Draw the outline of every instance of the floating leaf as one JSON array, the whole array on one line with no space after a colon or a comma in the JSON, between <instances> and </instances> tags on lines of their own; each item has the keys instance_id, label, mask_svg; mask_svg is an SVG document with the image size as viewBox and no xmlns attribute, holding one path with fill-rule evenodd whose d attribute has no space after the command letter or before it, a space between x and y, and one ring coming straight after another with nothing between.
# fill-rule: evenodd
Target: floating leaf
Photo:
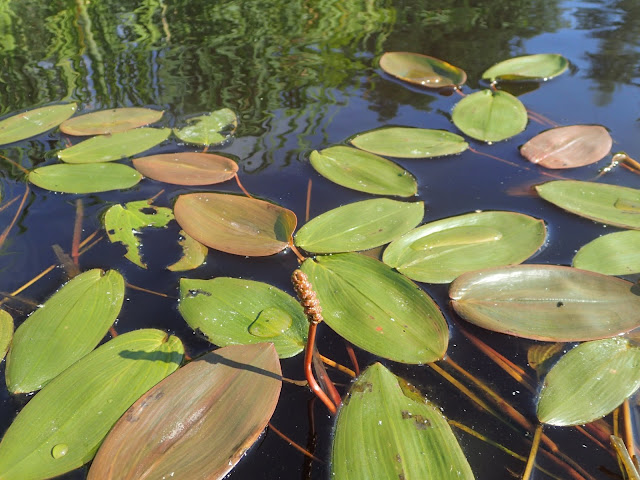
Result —
<instances>
[{"instance_id":1,"label":"floating leaf","mask_svg":"<svg viewBox=\"0 0 640 480\"><path fill-rule=\"evenodd\" d=\"M100 269L93 269L76 276L51 297L19 326L15 332L12 346L7 358L6 377L8 389L15 393L28 393L39 389L95 348L105 335L118 316L123 303L125 286L123 276L115 270L110 270L106 273Z\"/></svg>"},{"instance_id":2,"label":"floating leaf","mask_svg":"<svg viewBox=\"0 0 640 480\"><path fill-rule=\"evenodd\" d=\"M172 131L166 128L161 129L153 128L139 128L112 134L94 137L58 152L58 158L67 163L81 164L114 161L126 158L147 150L166 140Z\"/></svg>"},{"instance_id":3,"label":"floating leaf","mask_svg":"<svg viewBox=\"0 0 640 480\"><path fill-rule=\"evenodd\" d=\"M462 85L466 82L467 76L463 70L439 59L432 57L415 53L405 52L386 52L380 59L379 63L381 68L387 73L400 79L412 84L430 88L457 87Z\"/></svg>"},{"instance_id":4,"label":"floating leaf","mask_svg":"<svg viewBox=\"0 0 640 480\"><path fill-rule=\"evenodd\" d=\"M540 393L537 408L537 415L542 423L562 426L589 423L611 412L640 387L640 348L625 338L610 338L601 340L583 343L570 351L561 358L546 376Z\"/></svg>"},{"instance_id":5,"label":"floating leaf","mask_svg":"<svg viewBox=\"0 0 640 480\"><path fill-rule=\"evenodd\" d=\"M146 177L163 182L178 185L207 185L220 183L233 178L238 170L238 165L231 159L220 155L205 153L184 152L180 153L163 154L133 159L133 166Z\"/></svg>"},{"instance_id":6,"label":"floating leaf","mask_svg":"<svg viewBox=\"0 0 640 480\"><path fill-rule=\"evenodd\" d=\"M488 211L452 217L429 223L412 230L390 244L385 251L383 257L384 263L396 269L413 280L432 283L448 283L464 272L495 266L521 263L528 258L542 246L546 236L546 229L543 221L523 214L501 211Z\"/></svg>"},{"instance_id":7,"label":"floating leaf","mask_svg":"<svg viewBox=\"0 0 640 480\"><path fill-rule=\"evenodd\" d=\"M194 117L188 120L189 125L180 129L174 129L174 134L181 140L188 143L206 145L215 145L223 142L230 136L222 133L225 130L230 130L232 134L237 127L237 118L235 113L228 108L224 108L205 115Z\"/></svg>"},{"instance_id":8,"label":"floating leaf","mask_svg":"<svg viewBox=\"0 0 640 480\"><path fill-rule=\"evenodd\" d=\"M0 361L3 359L12 340L14 332L14 325L13 320L10 314L3 310L0 310Z\"/></svg>"},{"instance_id":9,"label":"floating leaf","mask_svg":"<svg viewBox=\"0 0 640 480\"><path fill-rule=\"evenodd\" d=\"M168 270L173 271L185 271L197 268L205 262L208 252L208 248L195 240L184 232L184 230L180 230L180 235L181 239L178 243L182 247L183 255L177 262L167 267Z\"/></svg>"},{"instance_id":10,"label":"floating leaf","mask_svg":"<svg viewBox=\"0 0 640 480\"><path fill-rule=\"evenodd\" d=\"M110 241L114 243L119 242L125 245L126 249L125 257L142 268L146 268L146 264L142 262L140 254L140 242L137 236L141 229L148 227L154 227L158 228L165 227L174 217L171 209L163 207L157 207L151 204L146 200L129 202L123 206L119 204L114 205L108 209L104 217L104 224Z\"/></svg>"},{"instance_id":11,"label":"floating leaf","mask_svg":"<svg viewBox=\"0 0 640 480\"><path fill-rule=\"evenodd\" d=\"M482 74L482 79L487 79L492 82L499 81L518 81L547 80L561 74L567 70L569 64L566 58L558 54L537 54L533 55L521 56L503 61L494 65Z\"/></svg>"},{"instance_id":12,"label":"floating leaf","mask_svg":"<svg viewBox=\"0 0 640 480\"><path fill-rule=\"evenodd\" d=\"M573 168L587 165L598 162L610 152L612 145L612 138L604 127L596 125L573 125L550 129L534 137L523 145L520 150L521 155L531 162L547 168L556 169Z\"/></svg>"},{"instance_id":13,"label":"floating leaf","mask_svg":"<svg viewBox=\"0 0 640 480\"><path fill-rule=\"evenodd\" d=\"M154 123L161 119L163 115L163 111L137 107L135 108L120 108L97 111L74 117L63 122L60 126L60 130L65 134L79 136L109 134L117 133Z\"/></svg>"},{"instance_id":14,"label":"floating leaf","mask_svg":"<svg viewBox=\"0 0 640 480\"><path fill-rule=\"evenodd\" d=\"M474 479L473 473L447 421L438 407L427 400L405 381L395 376L379 363L375 363L356 380L338 414L332 448L331 478L355 480L377 478L384 479Z\"/></svg>"},{"instance_id":15,"label":"floating leaf","mask_svg":"<svg viewBox=\"0 0 640 480\"><path fill-rule=\"evenodd\" d=\"M408 197L415 195L417 191L417 183L415 177L398 165L388 160L368 152L345 146L335 146L319 151L313 151L310 156L310 161L315 170L333 182L351 189L379 195L393 195Z\"/></svg>"},{"instance_id":16,"label":"floating leaf","mask_svg":"<svg viewBox=\"0 0 640 480\"><path fill-rule=\"evenodd\" d=\"M626 275L640 273L640 231L625 231L610 234L597 238L580 248L573 260L573 267L609 275Z\"/></svg>"},{"instance_id":17,"label":"floating leaf","mask_svg":"<svg viewBox=\"0 0 640 480\"><path fill-rule=\"evenodd\" d=\"M310 252L319 253L334 253L370 249L387 243L413 228L422 221L424 214L424 202L405 203L388 199L371 199L342 206L329 211L313 219L302 227L295 236L295 244L300 247Z\"/></svg>"},{"instance_id":18,"label":"floating leaf","mask_svg":"<svg viewBox=\"0 0 640 480\"><path fill-rule=\"evenodd\" d=\"M253 256L265 256L275 254L286 248L297 223L297 219L294 213L287 209L261 200L234 195L210 193L193 193L179 196L174 206L175 218L184 231L199 242L211 248L238 255Z\"/></svg>"},{"instance_id":19,"label":"floating leaf","mask_svg":"<svg viewBox=\"0 0 640 480\"><path fill-rule=\"evenodd\" d=\"M127 165L102 163L98 164L73 165L61 164L51 165L37 168L31 171L28 176L29 181L35 185L48 190L60 192L80 194L87 193L95 193L129 188L139 183L142 177L137 171Z\"/></svg>"},{"instance_id":20,"label":"floating leaf","mask_svg":"<svg viewBox=\"0 0 640 480\"><path fill-rule=\"evenodd\" d=\"M461 153L467 149L468 145L461 136L442 130L401 127L387 127L359 134L351 139L351 143L358 148L375 154L403 158L421 158L434 157Z\"/></svg>"},{"instance_id":21,"label":"floating leaf","mask_svg":"<svg viewBox=\"0 0 640 480\"><path fill-rule=\"evenodd\" d=\"M446 350L448 341L448 326L441 312L431 298L410 280L378 261L359 254L348 253L306 259L301 268L306 273L316 292L322 308L324 320L335 331L350 342L376 355L403 363L426 363L441 359Z\"/></svg>"},{"instance_id":22,"label":"floating leaf","mask_svg":"<svg viewBox=\"0 0 640 480\"><path fill-rule=\"evenodd\" d=\"M281 389L281 371L278 357L272 344L262 344L224 347L197 359L180 369L157 385L135 403L117 423L104 441L93 462L88 476L89 480L156 478L161 479L169 472L176 479L222 479L243 456L248 448L255 442L274 412Z\"/></svg>"},{"instance_id":23,"label":"floating leaf","mask_svg":"<svg viewBox=\"0 0 640 480\"><path fill-rule=\"evenodd\" d=\"M640 190L615 185L569 180L559 180L545 183L535 187L541 197L557 206L575 214L600 222L625 228L640 229Z\"/></svg>"},{"instance_id":24,"label":"floating leaf","mask_svg":"<svg viewBox=\"0 0 640 480\"><path fill-rule=\"evenodd\" d=\"M539 376L546 374L555 358L565 347L566 343L537 343L527 348L527 364L536 371Z\"/></svg>"},{"instance_id":25,"label":"floating leaf","mask_svg":"<svg viewBox=\"0 0 640 480\"><path fill-rule=\"evenodd\" d=\"M273 286L264 283L234 278L219 277L209 280L203 280L182 278L180 282L180 296L179 311L193 330L200 330L214 344L220 346L235 344L252 344L266 341L273 342L280 357L287 358L297 355L305 347L308 328L308 323L302 308L294 298ZM266 335L268 321L274 321L273 336Z\"/></svg>"},{"instance_id":26,"label":"floating leaf","mask_svg":"<svg viewBox=\"0 0 640 480\"><path fill-rule=\"evenodd\" d=\"M494 142L507 139L523 131L527 123L527 113L523 104L514 96L506 92L489 90L487 89L468 95L456 104L452 113L452 120L456 127L470 137L486 142Z\"/></svg>"},{"instance_id":27,"label":"floating leaf","mask_svg":"<svg viewBox=\"0 0 640 480\"><path fill-rule=\"evenodd\" d=\"M640 296L632 283L617 278L568 267L544 265L519 265L515 266L493 268L463 274L452 283L449 293L454 308L460 316L472 323L494 331L532 339L565 342L597 339L614 336L640 326Z\"/></svg>"},{"instance_id":28,"label":"floating leaf","mask_svg":"<svg viewBox=\"0 0 640 480\"><path fill-rule=\"evenodd\" d=\"M164 378L177 369L182 360L184 349L179 339L159 330L143 329L119 335L78 361L53 380L31 399L19 414L6 432L0 446L0 477L4 480L36 480L54 477L77 468L91 460L104 437L124 412L144 393Z\"/></svg>"},{"instance_id":29,"label":"floating leaf","mask_svg":"<svg viewBox=\"0 0 640 480\"><path fill-rule=\"evenodd\" d=\"M8 144L20 141L43 133L57 126L72 115L76 110L77 106L74 102L68 104L56 105L38 108L21 113L13 115L0 121L0 145Z\"/></svg>"}]
</instances>

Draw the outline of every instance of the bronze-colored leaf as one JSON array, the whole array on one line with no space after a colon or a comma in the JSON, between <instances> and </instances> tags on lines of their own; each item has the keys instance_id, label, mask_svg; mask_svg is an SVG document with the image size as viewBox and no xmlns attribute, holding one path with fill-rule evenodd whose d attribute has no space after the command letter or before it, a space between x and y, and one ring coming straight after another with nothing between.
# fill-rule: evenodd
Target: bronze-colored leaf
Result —
<instances>
[{"instance_id":1,"label":"bronze-colored leaf","mask_svg":"<svg viewBox=\"0 0 640 480\"><path fill-rule=\"evenodd\" d=\"M163 182L178 185L207 185L220 183L233 178L238 170L238 166L232 159L219 155L206 153L182 152L183 153L162 154L133 159L133 166L146 177Z\"/></svg>"}]
</instances>

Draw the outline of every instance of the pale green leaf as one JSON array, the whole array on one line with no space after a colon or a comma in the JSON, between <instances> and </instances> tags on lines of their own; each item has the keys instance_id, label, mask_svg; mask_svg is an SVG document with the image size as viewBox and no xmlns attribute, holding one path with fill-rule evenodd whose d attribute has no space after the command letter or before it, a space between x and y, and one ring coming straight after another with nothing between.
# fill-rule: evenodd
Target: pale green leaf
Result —
<instances>
[{"instance_id":1,"label":"pale green leaf","mask_svg":"<svg viewBox=\"0 0 640 480\"><path fill-rule=\"evenodd\" d=\"M79 194L88 193L95 193L129 188L139 183L142 177L137 171L127 165L117 164L100 163L79 165L59 164L46 166L37 168L30 172L28 176L29 181L35 185L45 189L58 192Z\"/></svg>"}]
</instances>

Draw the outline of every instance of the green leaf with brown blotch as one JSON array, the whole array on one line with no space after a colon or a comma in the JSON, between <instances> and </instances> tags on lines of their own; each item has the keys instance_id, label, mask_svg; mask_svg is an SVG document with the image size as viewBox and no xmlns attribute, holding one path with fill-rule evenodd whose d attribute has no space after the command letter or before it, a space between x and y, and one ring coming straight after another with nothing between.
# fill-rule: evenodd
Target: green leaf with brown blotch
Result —
<instances>
[{"instance_id":1,"label":"green leaf with brown blotch","mask_svg":"<svg viewBox=\"0 0 640 480\"><path fill-rule=\"evenodd\" d=\"M169 471L171 476L180 479L222 479L236 464L264 430L276 407L282 385L280 363L272 343L261 343L253 345L239 345L224 347L194 360L158 384L137 401L118 421L105 440L91 465L88 480L105 480L149 478L163 478Z\"/></svg>"},{"instance_id":2,"label":"green leaf with brown blotch","mask_svg":"<svg viewBox=\"0 0 640 480\"><path fill-rule=\"evenodd\" d=\"M154 123L161 119L163 115L163 111L137 107L128 107L96 111L71 118L63 122L60 126L60 130L64 133L75 136L98 135L112 134L122 132Z\"/></svg>"},{"instance_id":3,"label":"green leaf with brown blotch","mask_svg":"<svg viewBox=\"0 0 640 480\"><path fill-rule=\"evenodd\" d=\"M351 387L337 417L331 456L331 476L337 479L360 480L373 479L472 480L474 476L469 464L448 423L440 409L404 380L394 375L378 362L364 371Z\"/></svg>"},{"instance_id":4,"label":"green leaf with brown blotch","mask_svg":"<svg viewBox=\"0 0 640 480\"><path fill-rule=\"evenodd\" d=\"M386 52L381 57L379 63L380 67L387 73L395 77L414 85L430 88L457 87L462 85L466 82L467 76L465 72L459 68L446 62L430 56L408 52Z\"/></svg>"},{"instance_id":5,"label":"green leaf with brown blotch","mask_svg":"<svg viewBox=\"0 0 640 480\"><path fill-rule=\"evenodd\" d=\"M133 166L146 177L162 182L179 185L209 185L223 182L234 177L238 170L238 165L232 159L219 155L209 153L181 152L182 153L162 154L133 159Z\"/></svg>"},{"instance_id":6,"label":"green leaf with brown blotch","mask_svg":"<svg viewBox=\"0 0 640 480\"><path fill-rule=\"evenodd\" d=\"M0 310L0 361L4 358L7 351L12 340L14 332L14 326L13 319L9 313L4 310Z\"/></svg>"}]
</instances>

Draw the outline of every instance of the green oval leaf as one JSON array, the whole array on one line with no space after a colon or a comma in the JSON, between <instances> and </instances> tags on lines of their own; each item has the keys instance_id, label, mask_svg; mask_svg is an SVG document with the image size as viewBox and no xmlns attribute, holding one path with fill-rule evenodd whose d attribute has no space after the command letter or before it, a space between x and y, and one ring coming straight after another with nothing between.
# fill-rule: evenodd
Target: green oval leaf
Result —
<instances>
[{"instance_id":1,"label":"green oval leaf","mask_svg":"<svg viewBox=\"0 0 640 480\"><path fill-rule=\"evenodd\" d=\"M36 168L29 173L28 180L35 185L45 189L58 192L79 194L103 192L130 188L140 182L142 177L137 171L127 165L102 163L98 164L73 165L63 164L52 165Z\"/></svg>"},{"instance_id":2,"label":"green oval leaf","mask_svg":"<svg viewBox=\"0 0 640 480\"><path fill-rule=\"evenodd\" d=\"M97 346L117 318L123 303L125 286L123 276L115 270L105 272L99 269L93 269L76 276L51 297L16 329L11 349L7 357L6 376L8 390L17 393L26 393L38 390Z\"/></svg>"},{"instance_id":3,"label":"green oval leaf","mask_svg":"<svg viewBox=\"0 0 640 480\"><path fill-rule=\"evenodd\" d=\"M231 346L219 349L195 360L168 377L140 398L121 418L108 435L92 463L87 480L105 480L131 478L162 478L169 472L176 479L223 478L244 455L246 451L258 438L274 412L281 389L281 371L278 357L272 344L261 343L254 345Z\"/></svg>"},{"instance_id":4,"label":"green oval leaf","mask_svg":"<svg viewBox=\"0 0 640 480\"><path fill-rule=\"evenodd\" d=\"M616 335L640 326L640 296L632 283L617 278L568 267L541 265L519 265L515 266L493 268L463 274L452 283L449 293L455 311L463 318L477 325L494 331L532 339L564 342L599 339Z\"/></svg>"},{"instance_id":5,"label":"green oval leaf","mask_svg":"<svg viewBox=\"0 0 640 480\"><path fill-rule=\"evenodd\" d=\"M534 137L523 145L520 149L520 153L529 161L547 168L557 169L574 168L598 162L610 152L612 145L612 138L604 127L596 125L573 125L550 129Z\"/></svg>"},{"instance_id":6,"label":"green oval leaf","mask_svg":"<svg viewBox=\"0 0 640 480\"><path fill-rule=\"evenodd\" d=\"M375 154L403 158L427 158L461 153L467 149L468 145L461 136L442 130L401 127L389 127L370 131L356 135L350 142L358 148Z\"/></svg>"},{"instance_id":7,"label":"green oval leaf","mask_svg":"<svg viewBox=\"0 0 640 480\"><path fill-rule=\"evenodd\" d=\"M188 143L204 145L213 145L221 143L228 139L230 135L234 132L238 125L236 114L228 108L224 108L205 115L190 118L188 121L189 125L180 129L174 129L174 134L181 140ZM222 133L226 130L230 130L230 134Z\"/></svg>"},{"instance_id":8,"label":"green oval leaf","mask_svg":"<svg viewBox=\"0 0 640 480\"><path fill-rule=\"evenodd\" d=\"M481 78L490 80L491 82L500 81L516 81L521 80L525 81L540 80L545 81L561 74L567 70L569 64L566 58L558 54L537 54L517 57L497 63L483 73Z\"/></svg>"},{"instance_id":9,"label":"green oval leaf","mask_svg":"<svg viewBox=\"0 0 640 480\"><path fill-rule=\"evenodd\" d=\"M165 207L157 207L151 204L147 200L127 202L124 206L119 204L114 205L107 210L103 220L109 240L113 243L119 242L125 245L126 249L125 257L142 268L146 268L146 264L142 262L140 251L141 244L137 236L141 230L148 227L163 228L174 218L172 210Z\"/></svg>"},{"instance_id":10,"label":"green oval leaf","mask_svg":"<svg viewBox=\"0 0 640 480\"><path fill-rule=\"evenodd\" d=\"M640 229L640 190L614 185L580 181L566 180L559 180L545 183L535 187L541 197L557 206L577 215L603 223L631 229Z\"/></svg>"},{"instance_id":11,"label":"green oval leaf","mask_svg":"<svg viewBox=\"0 0 640 480\"><path fill-rule=\"evenodd\" d=\"M398 165L388 160L368 152L345 146L335 146L319 151L313 151L310 156L310 163L321 175L335 183L359 191L381 195L393 195L408 197L415 195L417 191L417 183L415 177Z\"/></svg>"},{"instance_id":12,"label":"green oval leaf","mask_svg":"<svg viewBox=\"0 0 640 480\"><path fill-rule=\"evenodd\" d=\"M374 363L355 382L338 414L332 449L332 478L353 480L378 478L383 479L474 479L473 473L447 421L438 407L427 400L405 381L395 376L379 363Z\"/></svg>"},{"instance_id":13,"label":"green oval leaf","mask_svg":"<svg viewBox=\"0 0 640 480\"><path fill-rule=\"evenodd\" d=\"M63 122L60 126L60 130L64 133L70 135L79 136L109 134L117 133L154 123L161 119L163 115L163 111L154 110L149 108L129 107L97 111L74 117Z\"/></svg>"},{"instance_id":14,"label":"green oval leaf","mask_svg":"<svg viewBox=\"0 0 640 480\"><path fill-rule=\"evenodd\" d=\"M286 248L297 223L297 219L294 213L287 209L261 200L234 195L210 193L193 193L179 196L174 206L175 217L182 229L199 242L211 248L238 255L253 256L265 256L277 253Z\"/></svg>"},{"instance_id":15,"label":"green oval leaf","mask_svg":"<svg viewBox=\"0 0 640 480\"><path fill-rule=\"evenodd\" d=\"M390 244L385 250L383 257L385 263L416 281L432 283L448 283L464 272L495 266L516 264L524 261L538 250L546 239L546 229L543 221L523 214L501 211L489 211L456 216L425 224L407 233Z\"/></svg>"},{"instance_id":16,"label":"green oval leaf","mask_svg":"<svg viewBox=\"0 0 640 480\"><path fill-rule=\"evenodd\" d=\"M452 114L452 120L456 127L472 138L486 142L494 142L507 139L521 132L525 129L528 120L526 109L520 100L507 92L490 90L486 89L469 95L464 98L455 105Z\"/></svg>"},{"instance_id":17,"label":"green oval leaf","mask_svg":"<svg viewBox=\"0 0 640 480\"><path fill-rule=\"evenodd\" d=\"M70 367L52 381L33 397L18 415L5 434L0 445L0 478L7 480L43 479L57 476L81 466L91 460L103 439L118 419L141 395L178 368L183 356L183 346L178 338L158 330L146 329L122 334L98 348Z\"/></svg>"},{"instance_id":18,"label":"green oval leaf","mask_svg":"<svg viewBox=\"0 0 640 480\"><path fill-rule=\"evenodd\" d=\"M159 129L155 128L139 128L112 134L94 137L83 141L73 146L58 152L58 158L67 163L81 164L114 161L126 158L147 150L166 140L172 131L166 128Z\"/></svg>"},{"instance_id":19,"label":"green oval leaf","mask_svg":"<svg viewBox=\"0 0 640 480\"><path fill-rule=\"evenodd\" d=\"M77 106L74 102L69 104L56 105L38 108L21 113L13 115L0 121L0 145L8 144L20 141L43 133L57 126L72 115L76 110Z\"/></svg>"},{"instance_id":20,"label":"green oval leaf","mask_svg":"<svg viewBox=\"0 0 640 480\"><path fill-rule=\"evenodd\" d=\"M386 52L380 59L379 63L381 68L387 73L409 83L423 87L433 88L454 87L458 87L462 85L466 82L467 76L463 70L439 59L425 55L407 52Z\"/></svg>"},{"instance_id":21,"label":"green oval leaf","mask_svg":"<svg viewBox=\"0 0 640 480\"><path fill-rule=\"evenodd\" d=\"M610 234L597 238L580 248L573 260L573 267L609 275L626 275L640 273L640 231L624 231Z\"/></svg>"},{"instance_id":22,"label":"green oval leaf","mask_svg":"<svg viewBox=\"0 0 640 480\"><path fill-rule=\"evenodd\" d=\"M334 253L370 249L387 243L413 228L422 221L424 214L424 202L418 202L407 203L387 199L371 199L350 204L333 209L313 219L302 227L295 236L295 244L309 252L320 253Z\"/></svg>"},{"instance_id":23,"label":"green oval leaf","mask_svg":"<svg viewBox=\"0 0 640 480\"><path fill-rule=\"evenodd\" d=\"M433 300L411 281L377 260L359 254L347 253L306 259L301 268L308 277L316 291L326 323L341 336L357 346L382 357L405 363L426 363L440 359L446 351L448 340L448 326L442 314Z\"/></svg>"},{"instance_id":24,"label":"green oval leaf","mask_svg":"<svg viewBox=\"0 0 640 480\"><path fill-rule=\"evenodd\" d=\"M238 170L238 165L232 159L219 155L206 153L185 152L181 153L163 154L133 159L133 166L146 177L162 182L179 185L207 185L220 183L233 178Z\"/></svg>"},{"instance_id":25,"label":"green oval leaf","mask_svg":"<svg viewBox=\"0 0 640 480\"><path fill-rule=\"evenodd\" d=\"M562 426L588 423L604 416L612 411L640 387L640 348L625 338L611 338L581 344L570 351L561 358L546 376L538 398L537 413L539 420L543 423Z\"/></svg>"},{"instance_id":26,"label":"green oval leaf","mask_svg":"<svg viewBox=\"0 0 640 480\"><path fill-rule=\"evenodd\" d=\"M223 346L235 344L252 344L267 341L273 342L280 357L287 358L297 355L305 347L308 328L308 323L302 308L294 298L273 286L264 283L234 278L218 277L211 280L204 280L181 278L179 311L193 330L200 330L214 345ZM273 335L267 338L265 322L268 318L274 320Z\"/></svg>"},{"instance_id":27,"label":"green oval leaf","mask_svg":"<svg viewBox=\"0 0 640 480\"><path fill-rule=\"evenodd\" d=\"M168 266L167 269L171 271L185 271L197 268L205 262L208 252L208 248L195 240L184 232L184 230L181 230L179 244L182 248L183 255L178 261L173 264Z\"/></svg>"},{"instance_id":28,"label":"green oval leaf","mask_svg":"<svg viewBox=\"0 0 640 480\"><path fill-rule=\"evenodd\" d=\"M14 326L13 319L9 313L3 310L0 310L0 361L4 358L10 344L12 340L14 332Z\"/></svg>"}]
</instances>

